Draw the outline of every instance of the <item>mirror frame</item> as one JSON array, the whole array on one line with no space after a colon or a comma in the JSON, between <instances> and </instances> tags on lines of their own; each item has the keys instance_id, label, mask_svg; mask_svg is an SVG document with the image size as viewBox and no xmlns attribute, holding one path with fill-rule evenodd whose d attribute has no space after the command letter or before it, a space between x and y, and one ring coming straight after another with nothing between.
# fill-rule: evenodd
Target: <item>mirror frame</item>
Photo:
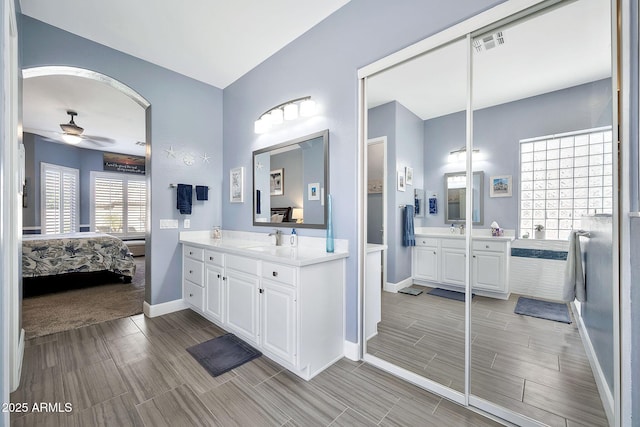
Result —
<instances>
[{"instance_id":1,"label":"mirror frame","mask_svg":"<svg viewBox=\"0 0 640 427\"><path fill-rule=\"evenodd\" d=\"M445 173L444 176L444 215L445 224L456 224L465 223L467 219L451 220L449 219L448 200L448 178L452 176L466 176L466 172L462 171L463 172ZM484 171L474 171L473 176L479 176L479 188L480 192L479 203L479 221L473 221L472 225L483 225L484 221Z\"/></svg>"},{"instance_id":2,"label":"mirror frame","mask_svg":"<svg viewBox=\"0 0 640 427\"><path fill-rule=\"evenodd\" d=\"M328 212L326 200L327 195L330 194L329 187L329 128L321 131L294 139L258 150L252 151L252 211L251 211L253 226L259 226L290 228L326 229ZM310 140L319 138L323 137L324 169L324 182L323 180L324 196L323 206L324 208L323 223L316 223L312 224L288 222L286 223L282 222L278 223L272 222L257 222L255 215L256 209L255 190L255 160L257 155Z\"/></svg>"}]
</instances>

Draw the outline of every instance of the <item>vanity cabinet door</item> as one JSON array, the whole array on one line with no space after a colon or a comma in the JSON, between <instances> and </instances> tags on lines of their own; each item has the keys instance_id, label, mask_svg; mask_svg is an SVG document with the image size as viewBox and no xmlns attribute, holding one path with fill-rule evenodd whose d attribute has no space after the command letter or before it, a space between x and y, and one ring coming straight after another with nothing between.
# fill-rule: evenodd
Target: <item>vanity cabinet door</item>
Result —
<instances>
[{"instance_id":1,"label":"vanity cabinet door","mask_svg":"<svg viewBox=\"0 0 640 427\"><path fill-rule=\"evenodd\" d=\"M295 314L296 306L296 291L293 287L280 284L274 281L263 279L262 286L262 316L261 320L262 330L262 346L264 350L273 353L286 361L295 365L296 351L295 329L296 323L296 318Z\"/></svg>"},{"instance_id":2,"label":"vanity cabinet door","mask_svg":"<svg viewBox=\"0 0 640 427\"><path fill-rule=\"evenodd\" d=\"M465 260L465 251L463 250L452 248L442 248L441 255L442 253L441 263L442 267L441 274L441 282L452 285L465 286L465 269L466 265Z\"/></svg>"},{"instance_id":3,"label":"vanity cabinet door","mask_svg":"<svg viewBox=\"0 0 640 427\"><path fill-rule=\"evenodd\" d=\"M506 288L505 271L505 252L473 251L473 261L472 288L477 289L501 292L505 292Z\"/></svg>"},{"instance_id":4,"label":"vanity cabinet door","mask_svg":"<svg viewBox=\"0 0 640 427\"><path fill-rule=\"evenodd\" d=\"M414 246L414 253L413 265L414 269L413 276L415 278L436 282L439 280L438 273L438 248L434 246L435 247L425 246L427 247L419 246Z\"/></svg>"},{"instance_id":5,"label":"vanity cabinet door","mask_svg":"<svg viewBox=\"0 0 640 427\"><path fill-rule=\"evenodd\" d=\"M221 324L224 322L224 288L223 284L227 281L224 280L224 271L222 267L215 265L206 264L205 269L205 281L206 295L204 311L211 318Z\"/></svg>"},{"instance_id":6,"label":"vanity cabinet door","mask_svg":"<svg viewBox=\"0 0 640 427\"><path fill-rule=\"evenodd\" d=\"M225 275L226 281L226 303L225 310L227 317L226 326L234 332L253 344L258 346L259 338L259 305L259 277L232 270L227 270Z\"/></svg>"}]
</instances>

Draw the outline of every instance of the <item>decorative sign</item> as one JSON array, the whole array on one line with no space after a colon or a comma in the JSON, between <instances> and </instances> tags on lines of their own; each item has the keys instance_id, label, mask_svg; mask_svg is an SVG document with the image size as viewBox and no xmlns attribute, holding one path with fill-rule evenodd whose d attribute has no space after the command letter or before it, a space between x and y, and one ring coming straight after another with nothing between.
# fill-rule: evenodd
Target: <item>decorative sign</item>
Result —
<instances>
[{"instance_id":1,"label":"decorative sign","mask_svg":"<svg viewBox=\"0 0 640 427\"><path fill-rule=\"evenodd\" d=\"M145 174L145 156L136 156L124 154L108 153L103 153L103 170L117 172L126 173Z\"/></svg>"}]
</instances>

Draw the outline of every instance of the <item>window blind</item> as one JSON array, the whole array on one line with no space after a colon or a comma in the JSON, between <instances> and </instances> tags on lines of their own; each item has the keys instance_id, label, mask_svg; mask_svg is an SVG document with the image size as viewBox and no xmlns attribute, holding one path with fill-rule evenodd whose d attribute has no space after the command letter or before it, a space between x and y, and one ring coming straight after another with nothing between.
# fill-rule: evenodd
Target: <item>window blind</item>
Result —
<instances>
[{"instance_id":1,"label":"window blind","mask_svg":"<svg viewBox=\"0 0 640 427\"><path fill-rule=\"evenodd\" d=\"M146 183L144 177L115 173L91 172L92 193L91 224L92 230L117 235L121 237L140 237L144 236L146 225Z\"/></svg>"},{"instance_id":2,"label":"window blind","mask_svg":"<svg viewBox=\"0 0 640 427\"><path fill-rule=\"evenodd\" d=\"M79 188L78 190L79 173L78 169L72 168L41 162L41 225L43 234L54 234L74 232L78 231L79 217L79 204L78 200L79 196Z\"/></svg>"}]
</instances>

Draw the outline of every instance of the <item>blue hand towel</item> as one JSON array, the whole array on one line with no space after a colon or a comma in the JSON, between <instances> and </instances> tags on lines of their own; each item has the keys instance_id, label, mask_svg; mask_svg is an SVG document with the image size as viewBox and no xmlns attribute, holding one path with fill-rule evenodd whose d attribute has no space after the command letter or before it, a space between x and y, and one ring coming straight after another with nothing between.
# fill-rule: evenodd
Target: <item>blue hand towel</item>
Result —
<instances>
[{"instance_id":1,"label":"blue hand towel","mask_svg":"<svg viewBox=\"0 0 640 427\"><path fill-rule=\"evenodd\" d=\"M177 208L181 214L191 214L192 208L192 185L188 184L178 184L177 189Z\"/></svg>"},{"instance_id":2,"label":"blue hand towel","mask_svg":"<svg viewBox=\"0 0 640 427\"><path fill-rule=\"evenodd\" d=\"M413 210L413 206L409 205L406 205L403 212L403 227L402 240L403 246L415 246L414 220Z\"/></svg>"},{"instance_id":3,"label":"blue hand towel","mask_svg":"<svg viewBox=\"0 0 640 427\"><path fill-rule=\"evenodd\" d=\"M208 200L208 193L209 189L208 186L203 186L197 185L196 188L196 199L205 201Z\"/></svg>"},{"instance_id":4,"label":"blue hand towel","mask_svg":"<svg viewBox=\"0 0 640 427\"><path fill-rule=\"evenodd\" d=\"M429 199L429 214L431 214L433 215L438 213L437 203L437 199L436 197L432 197L430 198Z\"/></svg>"}]
</instances>

